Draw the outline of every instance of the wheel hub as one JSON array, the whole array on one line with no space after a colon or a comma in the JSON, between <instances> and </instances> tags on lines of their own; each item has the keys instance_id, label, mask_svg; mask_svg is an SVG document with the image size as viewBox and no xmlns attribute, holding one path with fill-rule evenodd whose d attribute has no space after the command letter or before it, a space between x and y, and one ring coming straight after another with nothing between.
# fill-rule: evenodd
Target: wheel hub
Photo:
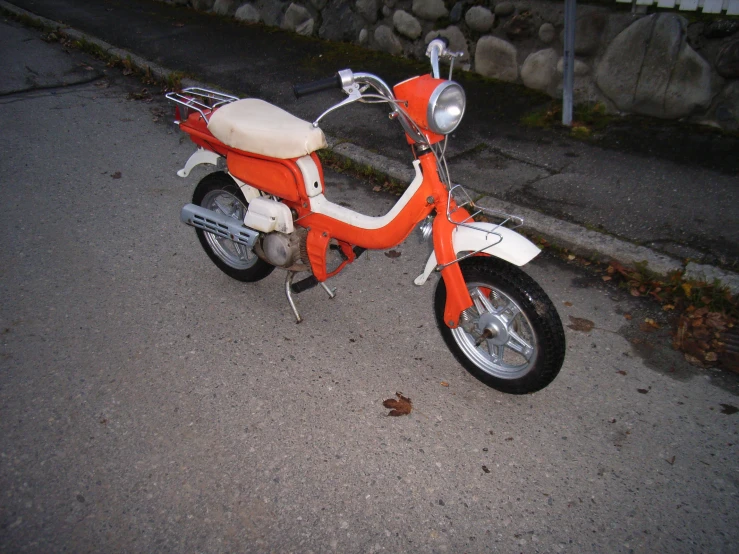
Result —
<instances>
[{"instance_id":1,"label":"wheel hub","mask_svg":"<svg viewBox=\"0 0 739 554\"><path fill-rule=\"evenodd\" d=\"M482 337L498 347L507 343L509 339L507 323L499 315L488 313L480 315L477 325L479 331Z\"/></svg>"}]
</instances>

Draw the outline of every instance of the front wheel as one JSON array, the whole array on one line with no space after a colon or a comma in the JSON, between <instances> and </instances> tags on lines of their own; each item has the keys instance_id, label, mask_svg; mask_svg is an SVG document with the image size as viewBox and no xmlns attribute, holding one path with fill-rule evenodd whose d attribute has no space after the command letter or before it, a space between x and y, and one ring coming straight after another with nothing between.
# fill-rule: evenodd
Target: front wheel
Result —
<instances>
[{"instance_id":1,"label":"front wheel","mask_svg":"<svg viewBox=\"0 0 739 554\"><path fill-rule=\"evenodd\" d=\"M459 263L474 306L463 312L458 327L452 330L444 323L444 312L446 301L446 289L443 279L439 280L435 296L435 314L437 323L445 342L456 358L472 375L487 385L502 392L517 394L531 393L542 389L551 383L560 371L565 356L565 338L561 321L552 302L538 284L520 269L500 259L491 257L472 257Z\"/></svg>"},{"instance_id":2,"label":"front wheel","mask_svg":"<svg viewBox=\"0 0 739 554\"><path fill-rule=\"evenodd\" d=\"M200 229L196 229L197 236L203 248L215 265L225 273L234 279L245 282L252 282L260 280L266 277L273 271L274 267L258 257L256 253L250 248ZM233 218L242 222L248 208L248 203L240 189L232 178L224 172L215 172L207 175L199 182L193 195L192 203L202 207Z\"/></svg>"}]
</instances>

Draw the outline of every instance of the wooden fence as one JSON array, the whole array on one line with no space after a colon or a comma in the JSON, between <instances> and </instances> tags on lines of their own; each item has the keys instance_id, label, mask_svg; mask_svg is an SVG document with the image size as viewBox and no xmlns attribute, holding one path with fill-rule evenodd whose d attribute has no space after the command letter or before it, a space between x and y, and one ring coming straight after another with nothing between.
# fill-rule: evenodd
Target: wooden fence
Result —
<instances>
[{"instance_id":1,"label":"wooden fence","mask_svg":"<svg viewBox=\"0 0 739 554\"><path fill-rule=\"evenodd\" d=\"M723 12L727 15L739 15L739 0L635 0L616 0L616 2L634 4L638 6L655 6L659 8L674 9L678 9L681 11L696 11L700 9L703 13L712 14L719 14Z\"/></svg>"}]
</instances>

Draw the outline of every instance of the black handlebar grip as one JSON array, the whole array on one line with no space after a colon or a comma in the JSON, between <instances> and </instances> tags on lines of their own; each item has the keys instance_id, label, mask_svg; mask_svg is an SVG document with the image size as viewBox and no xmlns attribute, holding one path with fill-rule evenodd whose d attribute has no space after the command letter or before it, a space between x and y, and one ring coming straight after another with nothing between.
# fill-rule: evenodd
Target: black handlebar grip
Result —
<instances>
[{"instance_id":1,"label":"black handlebar grip","mask_svg":"<svg viewBox=\"0 0 739 554\"><path fill-rule=\"evenodd\" d=\"M323 79L309 83L303 84L298 84L293 86L293 90L296 98L310 94L334 88L342 88L342 82L338 73L332 77Z\"/></svg>"}]
</instances>

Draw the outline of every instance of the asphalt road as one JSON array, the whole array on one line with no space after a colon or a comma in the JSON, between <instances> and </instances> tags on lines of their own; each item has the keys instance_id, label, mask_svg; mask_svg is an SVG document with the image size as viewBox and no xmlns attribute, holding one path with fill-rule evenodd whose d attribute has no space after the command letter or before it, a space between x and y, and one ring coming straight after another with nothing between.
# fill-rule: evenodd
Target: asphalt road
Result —
<instances>
[{"instance_id":1,"label":"asphalt road","mask_svg":"<svg viewBox=\"0 0 739 554\"><path fill-rule=\"evenodd\" d=\"M560 376L544 391L524 397L503 395L470 378L446 350L432 319L433 282L419 288L411 283L423 266L425 250L410 238L394 259L374 252L334 280L340 294L331 302L319 288L297 297L305 322L296 326L283 296L283 272L247 286L220 274L202 252L193 231L178 222L179 209L189 198L202 168L185 180L175 175L194 148L169 123L165 104L128 99L141 85L80 55L40 41L38 34L0 22L1 64L15 63L2 77L23 82L54 55L54 75L80 74L77 84L0 95L0 189L3 211L0 246L0 552L733 552L737 543L737 379L691 368L666 346L666 332L640 332L639 325L654 309L580 270L544 256L526 267L551 296L564 321L584 317L596 325L589 333L567 328L567 357ZM328 175L329 198L374 215L388 210L394 200L337 174ZM414 401L412 415L391 419L381 404L400 390Z\"/></svg>"}]
</instances>

